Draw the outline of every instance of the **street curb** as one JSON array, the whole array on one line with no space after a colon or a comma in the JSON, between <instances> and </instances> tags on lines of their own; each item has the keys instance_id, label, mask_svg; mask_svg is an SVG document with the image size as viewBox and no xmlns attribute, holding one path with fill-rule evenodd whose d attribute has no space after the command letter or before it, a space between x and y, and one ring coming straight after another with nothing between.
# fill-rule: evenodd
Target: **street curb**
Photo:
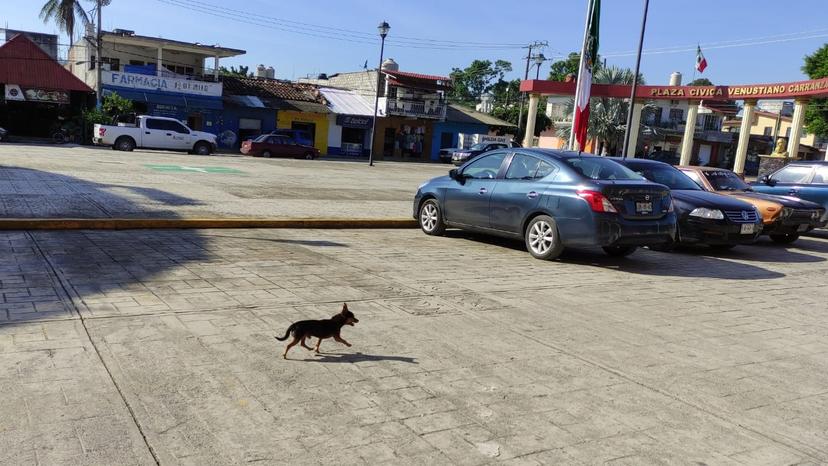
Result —
<instances>
[{"instance_id":1,"label":"street curb","mask_svg":"<svg viewBox=\"0 0 828 466\"><path fill-rule=\"evenodd\" d=\"M154 218L112 218L90 219L66 218L0 218L0 230L115 230L138 229L231 229L236 228L261 229L398 229L419 227L414 219L368 219L300 218L268 219L252 218L176 218L172 219Z\"/></svg>"}]
</instances>

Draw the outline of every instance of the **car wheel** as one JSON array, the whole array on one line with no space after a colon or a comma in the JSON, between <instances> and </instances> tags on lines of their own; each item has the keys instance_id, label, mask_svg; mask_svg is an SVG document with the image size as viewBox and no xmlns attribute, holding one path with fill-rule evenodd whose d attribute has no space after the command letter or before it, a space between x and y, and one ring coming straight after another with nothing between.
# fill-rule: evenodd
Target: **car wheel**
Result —
<instances>
[{"instance_id":1,"label":"car wheel","mask_svg":"<svg viewBox=\"0 0 828 466\"><path fill-rule=\"evenodd\" d=\"M548 260L552 260L558 257L563 251L563 244L559 235L556 223L552 217L544 215L537 216L527 225L524 236L527 249L532 256L539 259Z\"/></svg>"},{"instance_id":2,"label":"car wheel","mask_svg":"<svg viewBox=\"0 0 828 466\"><path fill-rule=\"evenodd\" d=\"M434 199L428 199L421 204L418 217L420 227L424 233L435 236L442 235L445 231L446 228L438 202Z\"/></svg>"},{"instance_id":3,"label":"car wheel","mask_svg":"<svg viewBox=\"0 0 828 466\"><path fill-rule=\"evenodd\" d=\"M134 150L135 146L135 142L132 138L124 136L117 139L114 146L117 150L130 152Z\"/></svg>"},{"instance_id":4,"label":"car wheel","mask_svg":"<svg viewBox=\"0 0 828 466\"><path fill-rule=\"evenodd\" d=\"M790 244L794 242L799 238L799 234L793 233L788 234L773 234L769 235L772 241L779 244Z\"/></svg>"},{"instance_id":5,"label":"car wheel","mask_svg":"<svg viewBox=\"0 0 828 466\"><path fill-rule=\"evenodd\" d=\"M272 153L268 150L266 150L261 153L262 157L266 158L270 158L272 157Z\"/></svg>"},{"instance_id":6,"label":"car wheel","mask_svg":"<svg viewBox=\"0 0 828 466\"><path fill-rule=\"evenodd\" d=\"M209 145L203 142L199 142L194 145L193 152L197 155L210 155L211 151L211 149Z\"/></svg>"},{"instance_id":7,"label":"car wheel","mask_svg":"<svg viewBox=\"0 0 828 466\"><path fill-rule=\"evenodd\" d=\"M313 160L315 157L314 153L310 152L309 152L305 154L304 157L307 160Z\"/></svg>"},{"instance_id":8,"label":"car wheel","mask_svg":"<svg viewBox=\"0 0 828 466\"><path fill-rule=\"evenodd\" d=\"M602 248L606 254L612 257L624 257L628 256L637 250L637 247L633 246L606 246Z\"/></svg>"}]
</instances>

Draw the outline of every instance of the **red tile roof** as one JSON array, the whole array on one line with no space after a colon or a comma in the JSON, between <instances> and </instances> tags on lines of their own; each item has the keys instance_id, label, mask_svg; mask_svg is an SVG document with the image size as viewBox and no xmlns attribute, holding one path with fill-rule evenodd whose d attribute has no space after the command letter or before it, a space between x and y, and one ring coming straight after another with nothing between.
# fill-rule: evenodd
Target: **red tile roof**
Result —
<instances>
[{"instance_id":1,"label":"red tile roof","mask_svg":"<svg viewBox=\"0 0 828 466\"><path fill-rule=\"evenodd\" d=\"M410 72L397 71L389 70L383 70L384 73L392 76L399 77L405 77L415 79L427 80L432 81L448 81L452 80L449 77L433 75L429 75Z\"/></svg>"},{"instance_id":2,"label":"red tile roof","mask_svg":"<svg viewBox=\"0 0 828 466\"><path fill-rule=\"evenodd\" d=\"M263 79L229 76L222 77L224 95L251 95L263 98L275 98L279 99L320 103L325 104L326 102L316 86L308 84L288 82L270 79Z\"/></svg>"},{"instance_id":3,"label":"red tile roof","mask_svg":"<svg viewBox=\"0 0 828 466\"><path fill-rule=\"evenodd\" d=\"M59 64L24 35L18 34L0 47L0 83L19 85L25 87L70 91L95 92L81 80Z\"/></svg>"}]
</instances>

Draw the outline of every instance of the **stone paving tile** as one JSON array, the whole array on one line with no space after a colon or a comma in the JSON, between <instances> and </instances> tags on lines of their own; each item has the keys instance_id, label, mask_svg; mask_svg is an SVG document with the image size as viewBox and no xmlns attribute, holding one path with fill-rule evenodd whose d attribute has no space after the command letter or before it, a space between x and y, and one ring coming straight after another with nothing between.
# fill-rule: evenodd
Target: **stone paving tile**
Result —
<instances>
[{"instance_id":1,"label":"stone paving tile","mask_svg":"<svg viewBox=\"0 0 828 466\"><path fill-rule=\"evenodd\" d=\"M414 231L259 231L5 233L1 241L16 260L0 270L4 307L21 305L13 300L29 296L46 308L28 313L26 320L0 325L0 368L15 368L0 375L1 419L26 418L26 423L0 423L1 462L106 462L107 454L126 464L151 460L104 371L92 355L76 313L60 311L76 307L161 464L223 464L255 461L276 464L447 464L582 464L764 464L828 462L828 399L828 325L822 312L828 293L822 283L828 264L828 241L818 236L804 239L802 247L777 248L764 243L715 256L699 250L668 254L641 251L623 261L587 251L572 251L554 263L535 261L515 244L458 233L435 239ZM345 299L362 322L343 331L352 349L326 340L321 357L294 347L291 361L281 360L282 343L272 339L295 320L333 315ZM126 437L133 447L125 453L110 452L103 441ZM43 267L53 263L60 284ZM43 429L53 429L55 436L42 440Z\"/></svg>"}]
</instances>

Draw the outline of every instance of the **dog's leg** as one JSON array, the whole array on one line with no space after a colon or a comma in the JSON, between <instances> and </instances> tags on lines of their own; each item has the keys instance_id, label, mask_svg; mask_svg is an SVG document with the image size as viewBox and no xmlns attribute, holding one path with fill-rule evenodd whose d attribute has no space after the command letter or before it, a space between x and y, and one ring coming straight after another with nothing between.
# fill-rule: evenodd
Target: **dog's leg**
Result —
<instances>
[{"instance_id":1,"label":"dog's leg","mask_svg":"<svg viewBox=\"0 0 828 466\"><path fill-rule=\"evenodd\" d=\"M301 345L305 348L309 350L313 350L313 348L312 348L306 344L306 338L308 338L307 336L303 336L301 340Z\"/></svg>"},{"instance_id":2,"label":"dog's leg","mask_svg":"<svg viewBox=\"0 0 828 466\"><path fill-rule=\"evenodd\" d=\"M294 339L287 346L283 354L283 359L288 359L287 356L288 351L294 346L300 342L301 338L298 338L300 337L294 335Z\"/></svg>"},{"instance_id":3,"label":"dog's leg","mask_svg":"<svg viewBox=\"0 0 828 466\"><path fill-rule=\"evenodd\" d=\"M336 334L335 336L334 334L334 339L339 342L342 343L348 347L351 347L352 345L346 341L338 334Z\"/></svg>"},{"instance_id":4,"label":"dog's leg","mask_svg":"<svg viewBox=\"0 0 828 466\"><path fill-rule=\"evenodd\" d=\"M316 346L315 351L318 355L320 352L320 348L319 350L322 340L322 338L318 338L318 340Z\"/></svg>"}]
</instances>

